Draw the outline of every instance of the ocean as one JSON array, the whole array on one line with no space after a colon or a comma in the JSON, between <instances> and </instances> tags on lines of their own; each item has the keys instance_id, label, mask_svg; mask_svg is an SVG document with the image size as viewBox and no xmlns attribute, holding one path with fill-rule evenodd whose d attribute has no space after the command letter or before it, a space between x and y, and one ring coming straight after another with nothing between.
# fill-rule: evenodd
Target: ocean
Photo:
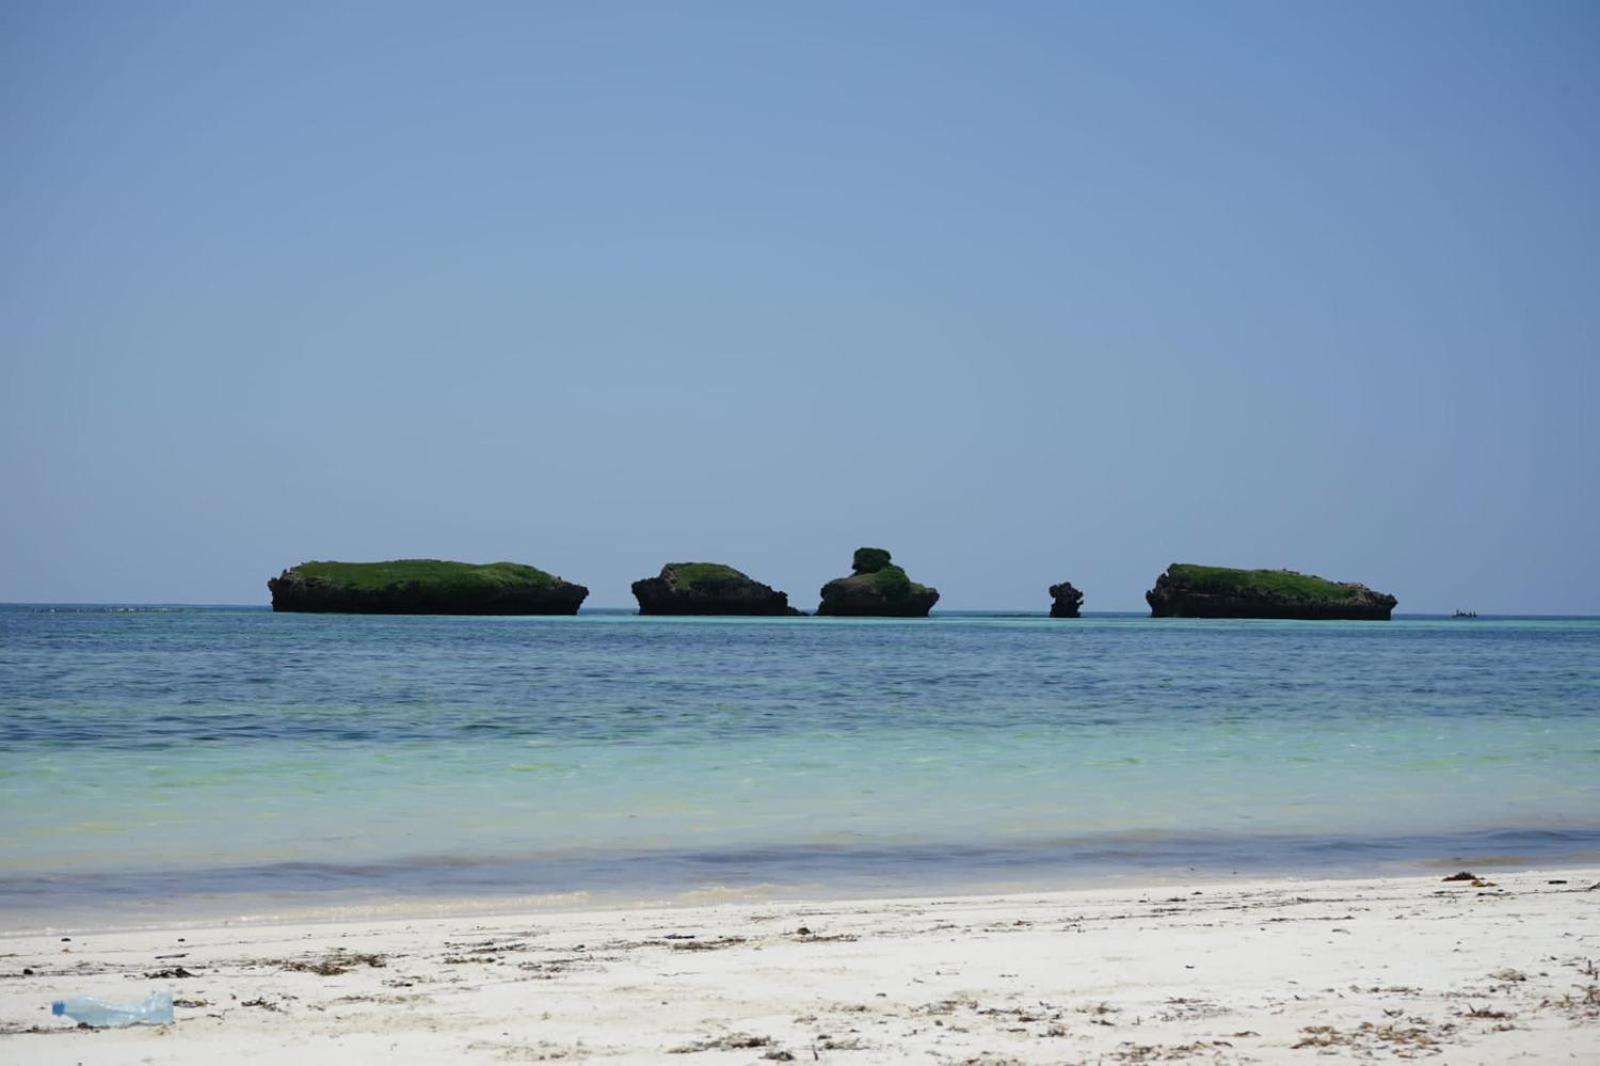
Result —
<instances>
[{"instance_id":1,"label":"ocean","mask_svg":"<svg viewBox=\"0 0 1600 1066\"><path fill-rule=\"evenodd\" d=\"M1053 621L1038 615L945 614L918 621L823 619L662 619L599 610L564 619L283 615L257 608L0 606L0 925L17 928L86 920L137 922L480 900L610 901L919 893L1057 887L1114 880L1306 873L1417 872L1461 864L1593 862L1600 853L1600 619L1403 618L1389 623L1157 620L1128 615Z\"/></svg>"}]
</instances>

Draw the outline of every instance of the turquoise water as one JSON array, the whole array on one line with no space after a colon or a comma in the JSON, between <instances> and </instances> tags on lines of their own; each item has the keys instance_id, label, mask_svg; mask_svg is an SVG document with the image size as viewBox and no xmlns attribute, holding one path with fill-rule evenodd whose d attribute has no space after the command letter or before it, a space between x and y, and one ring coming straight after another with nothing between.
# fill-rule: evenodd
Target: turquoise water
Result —
<instances>
[{"instance_id":1,"label":"turquoise water","mask_svg":"<svg viewBox=\"0 0 1600 1066\"><path fill-rule=\"evenodd\" d=\"M923 621L644 619L622 613L515 619L275 615L259 609L55 609L0 607L0 910L22 918L46 908L280 892L302 900L570 892L669 895L701 887L765 885L879 891L971 884L1056 884L1091 875L1182 869L1306 870L1504 854L1554 862L1600 851L1600 620L1401 620L1389 624L958 616Z\"/></svg>"}]
</instances>

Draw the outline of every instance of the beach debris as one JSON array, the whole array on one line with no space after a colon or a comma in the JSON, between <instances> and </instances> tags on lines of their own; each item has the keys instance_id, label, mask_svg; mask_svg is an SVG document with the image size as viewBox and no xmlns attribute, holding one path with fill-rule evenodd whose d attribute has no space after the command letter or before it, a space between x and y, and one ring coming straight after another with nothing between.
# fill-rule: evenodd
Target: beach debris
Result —
<instances>
[{"instance_id":1,"label":"beach debris","mask_svg":"<svg viewBox=\"0 0 1600 1066\"><path fill-rule=\"evenodd\" d=\"M798 941L808 943L843 942L852 942L858 939L857 935L848 933L832 934L824 934L818 933L805 926L801 926L795 931L794 936Z\"/></svg>"},{"instance_id":2,"label":"beach debris","mask_svg":"<svg viewBox=\"0 0 1600 1066\"><path fill-rule=\"evenodd\" d=\"M534 974L537 979L552 979L576 969L594 969L598 968L589 956L572 956L518 963L518 969Z\"/></svg>"},{"instance_id":3,"label":"beach debris","mask_svg":"<svg viewBox=\"0 0 1600 1066\"><path fill-rule=\"evenodd\" d=\"M1291 1049L1332 1047L1338 1044L1346 1044L1351 1043L1350 1039L1339 1033L1333 1026L1321 1025L1301 1028L1301 1039L1296 1043L1291 1045Z\"/></svg>"},{"instance_id":4,"label":"beach debris","mask_svg":"<svg viewBox=\"0 0 1600 1066\"><path fill-rule=\"evenodd\" d=\"M1400 1057L1411 1057L1407 1052L1434 1053L1440 1046L1439 1038L1455 1032L1456 1026L1450 1023L1443 1023L1430 1030L1423 1019L1410 1019L1411 1025L1362 1023L1353 1030L1341 1031L1328 1024L1301 1028L1301 1039L1290 1049L1350 1047L1369 1052L1386 1049Z\"/></svg>"},{"instance_id":5,"label":"beach debris","mask_svg":"<svg viewBox=\"0 0 1600 1066\"><path fill-rule=\"evenodd\" d=\"M1569 1013L1575 1017L1588 1020L1600 1019L1600 983L1586 986L1578 986L1575 993L1566 993L1552 1001L1548 999L1541 1002L1541 1008L1553 1006Z\"/></svg>"},{"instance_id":6,"label":"beach debris","mask_svg":"<svg viewBox=\"0 0 1600 1066\"><path fill-rule=\"evenodd\" d=\"M681 939L671 943L671 948L676 951L713 951L736 946L746 942L744 937L736 936L726 936L712 940L704 941L692 939Z\"/></svg>"},{"instance_id":7,"label":"beach debris","mask_svg":"<svg viewBox=\"0 0 1600 1066\"><path fill-rule=\"evenodd\" d=\"M690 1054L711 1051L744 1050L770 1047L775 1042L769 1037L745 1033L733 1033L720 1037L700 1040L667 1049L669 1054Z\"/></svg>"},{"instance_id":8,"label":"beach debris","mask_svg":"<svg viewBox=\"0 0 1600 1066\"><path fill-rule=\"evenodd\" d=\"M144 977L148 979L175 979L192 978L202 976L181 966L167 969L144 973Z\"/></svg>"},{"instance_id":9,"label":"beach debris","mask_svg":"<svg viewBox=\"0 0 1600 1066\"><path fill-rule=\"evenodd\" d=\"M818 1042L814 1045L814 1049L829 1050L863 1050L867 1046L857 1037L836 1037L828 1035L823 1035L818 1038Z\"/></svg>"},{"instance_id":10,"label":"beach debris","mask_svg":"<svg viewBox=\"0 0 1600 1066\"><path fill-rule=\"evenodd\" d=\"M387 964L385 955L373 953L355 953L336 948L332 953L317 961L287 960L278 963L283 971L312 973L324 976L336 976L362 965L372 968L384 968ZM460 960L446 959L445 962L464 961L485 961L481 960Z\"/></svg>"},{"instance_id":11,"label":"beach debris","mask_svg":"<svg viewBox=\"0 0 1600 1066\"><path fill-rule=\"evenodd\" d=\"M1184 997L1169 997L1166 1001L1165 1008L1156 1014L1156 1018L1161 1021L1189 1021L1218 1016L1228 1013L1226 1009L1214 1002L1203 999Z\"/></svg>"},{"instance_id":12,"label":"beach debris","mask_svg":"<svg viewBox=\"0 0 1600 1066\"><path fill-rule=\"evenodd\" d=\"M1469 882L1479 880L1478 876L1468 871L1463 870L1455 874L1447 876L1443 878L1443 882Z\"/></svg>"},{"instance_id":13,"label":"beach debris","mask_svg":"<svg viewBox=\"0 0 1600 1066\"><path fill-rule=\"evenodd\" d=\"M1469 1004L1469 1008L1462 1016L1473 1018L1503 1020L1514 1018L1516 1014L1486 1006L1482 1007L1473 1006Z\"/></svg>"},{"instance_id":14,"label":"beach debris","mask_svg":"<svg viewBox=\"0 0 1600 1066\"><path fill-rule=\"evenodd\" d=\"M1549 879L1546 884L1555 885L1564 885L1569 883L1567 879Z\"/></svg>"},{"instance_id":15,"label":"beach debris","mask_svg":"<svg viewBox=\"0 0 1600 1066\"><path fill-rule=\"evenodd\" d=\"M467 942L445 941L444 947L468 954L492 954L525 950L527 946L524 941L515 939L501 940L488 940ZM577 945L580 950L584 945Z\"/></svg>"},{"instance_id":16,"label":"beach debris","mask_svg":"<svg viewBox=\"0 0 1600 1066\"><path fill-rule=\"evenodd\" d=\"M912 1013L923 1015L948 1015L962 1009L977 1010L980 1006L977 1000L969 996L958 996L926 1004L912 1009Z\"/></svg>"},{"instance_id":17,"label":"beach debris","mask_svg":"<svg viewBox=\"0 0 1600 1066\"><path fill-rule=\"evenodd\" d=\"M240 1005L244 1007L260 1008L272 1012L282 1012L282 1008L279 1004L266 1000L263 996L252 1000L241 1001Z\"/></svg>"},{"instance_id":18,"label":"beach debris","mask_svg":"<svg viewBox=\"0 0 1600 1066\"><path fill-rule=\"evenodd\" d=\"M1232 1048L1232 1044L1225 1040L1197 1041L1180 1045L1146 1045L1126 1041L1118 1045L1110 1054L1115 1061L1131 1064L1141 1064L1157 1062L1175 1061L1208 1053L1218 1057L1222 1054L1221 1049ZM1022 1060L968 1060L973 1062L981 1061L986 1065L991 1062L1002 1063L1018 1062Z\"/></svg>"},{"instance_id":19,"label":"beach debris","mask_svg":"<svg viewBox=\"0 0 1600 1066\"><path fill-rule=\"evenodd\" d=\"M172 994L166 991L158 991L150 994L142 1003L128 1004L114 1004L92 997L78 997L54 1001L51 1006L52 1016L65 1016L77 1022L81 1027L96 1028L111 1028L142 1024L166 1025L174 1022Z\"/></svg>"}]
</instances>

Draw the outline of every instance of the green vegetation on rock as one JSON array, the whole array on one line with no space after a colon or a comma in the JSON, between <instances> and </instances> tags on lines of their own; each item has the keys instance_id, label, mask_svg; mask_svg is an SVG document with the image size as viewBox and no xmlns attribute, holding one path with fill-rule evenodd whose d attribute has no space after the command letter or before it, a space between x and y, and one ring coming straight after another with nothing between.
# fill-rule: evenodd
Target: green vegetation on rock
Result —
<instances>
[{"instance_id":1,"label":"green vegetation on rock","mask_svg":"<svg viewBox=\"0 0 1600 1066\"><path fill-rule=\"evenodd\" d=\"M904 570L896 565L888 564L870 574L871 579L879 591L889 598L894 599L903 597L911 591L913 584Z\"/></svg>"},{"instance_id":2,"label":"green vegetation on rock","mask_svg":"<svg viewBox=\"0 0 1600 1066\"><path fill-rule=\"evenodd\" d=\"M1261 569L1252 570L1190 564L1173 564L1168 571L1174 579L1181 580L1193 591L1223 595L1238 595L1264 593L1275 594L1289 599L1309 601L1345 601L1357 598L1363 591L1360 586L1339 583L1293 571Z\"/></svg>"},{"instance_id":3,"label":"green vegetation on rock","mask_svg":"<svg viewBox=\"0 0 1600 1066\"><path fill-rule=\"evenodd\" d=\"M885 549L868 547L862 547L855 551L853 557L853 571L857 574L867 574L880 572L891 565L891 553Z\"/></svg>"},{"instance_id":4,"label":"green vegetation on rock","mask_svg":"<svg viewBox=\"0 0 1600 1066\"><path fill-rule=\"evenodd\" d=\"M317 561L303 563L292 569L309 579L318 579L357 592L375 592L416 584L424 584L442 591L468 592L529 587L550 588L558 581L553 575L532 566L508 562L480 564L424 559L408 559L369 563Z\"/></svg>"},{"instance_id":5,"label":"green vegetation on rock","mask_svg":"<svg viewBox=\"0 0 1600 1066\"><path fill-rule=\"evenodd\" d=\"M837 580L840 585L848 589L874 590L889 600L898 600L909 596L913 590L927 591L926 587L911 581L903 568L891 564L879 570L856 574Z\"/></svg>"},{"instance_id":6,"label":"green vegetation on rock","mask_svg":"<svg viewBox=\"0 0 1600 1066\"><path fill-rule=\"evenodd\" d=\"M728 565L716 563L692 563L676 562L667 564L664 570L671 570L673 577L673 584L680 590L686 591L699 587L713 587L745 582L751 580L744 573Z\"/></svg>"}]
</instances>

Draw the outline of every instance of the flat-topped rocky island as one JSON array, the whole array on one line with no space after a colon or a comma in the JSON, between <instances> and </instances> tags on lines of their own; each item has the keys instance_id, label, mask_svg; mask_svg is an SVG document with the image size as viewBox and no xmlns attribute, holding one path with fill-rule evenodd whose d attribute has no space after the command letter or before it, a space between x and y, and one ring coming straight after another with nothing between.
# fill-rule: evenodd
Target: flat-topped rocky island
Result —
<instances>
[{"instance_id":1,"label":"flat-topped rocky island","mask_svg":"<svg viewBox=\"0 0 1600 1066\"><path fill-rule=\"evenodd\" d=\"M733 567L718 563L667 563L657 576L633 582L631 587L641 615L688 616L797 616L803 613L788 605L788 594L756 581Z\"/></svg>"},{"instance_id":2,"label":"flat-topped rocky island","mask_svg":"<svg viewBox=\"0 0 1600 1066\"><path fill-rule=\"evenodd\" d=\"M1358 583L1338 582L1289 570L1251 570L1189 564L1172 564L1145 596L1153 617L1196 618L1248 618L1314 620L1389 620L1398 599Z\"/></svg>"},{"instance_id":3,"label":"flat-topped rocky island","mask_svg":"<svg viewBox=\"0 0 1600 1066\"><path fill-rule=\"evenodd\" d=\"M267 582L275 612L472 615L573 615L588 595L588 589L529 565L506 562L474 564L440 560L411 559L364 563L313 561L294 566Z\"/></svg>"}]
</instances>

